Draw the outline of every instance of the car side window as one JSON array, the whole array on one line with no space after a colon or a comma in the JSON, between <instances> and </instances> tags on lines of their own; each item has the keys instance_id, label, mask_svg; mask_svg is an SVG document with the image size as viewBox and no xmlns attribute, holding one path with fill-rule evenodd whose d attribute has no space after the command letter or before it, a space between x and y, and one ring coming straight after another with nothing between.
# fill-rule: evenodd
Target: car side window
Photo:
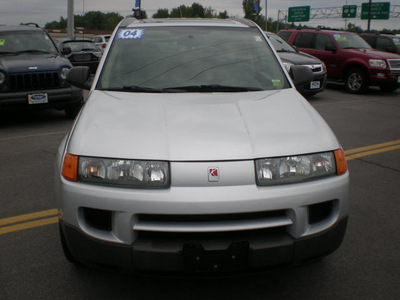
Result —
<instances>
[{"instance_id":1,"label":"car side window","mask_svg":"<svg viewBox=\"0 0 400 300\"><path fill-rule=\"evenodd\" d=\"M291 36L292 34L292 32L286 31L280 31L278 34L279 38L280 37L287 42Z\"/></svg>"},{"instance_id":2,"label":"car side window","mask_svg":"<svg viewBox=\"0 0 400 300\"><path fill-rule=\"evenodd\" d=\"M313 48L313 45L314 33L303 33L301 32L297 34L293 43L293 45L294 45L300 48Z\"/></svg>"},{"instance_id":3,"label":"car side window","mask_svg":"<svg viewBox=\"0 0 400 300\"><path fill-rule=\"evenodd\" d=\"M371 36L366 35L362 35L362 38L369 44L374 48L375 48L376 44L375 38Z\"/></svg>"},{"instance_id":4,"label":"car side window","mask_svg":"<svg viewBox=\"0 0 400 300\"><path fill-rule=\"evenodd\" d=\"M320 50L324 50L324 51L330 46L334 46L334 44L332 40L328 35L324 34L317 34L316 36L315 45L315 49Z\"/></svg>"},{"instance_id":5,"label":"car side window","mask_svg":"<svg viewBox=\"0 0 400 300\"><path fill-rule=\"evenodd\" d=\"M390 40L386 38L378 37L377 40L376 45L376 49L383 51L387 51L387 48L392 46L392 44Z\"/></svg>"},{"instance_id":6,"label":"car side window","mask_svg":"<svg viewBox=\"0 0 400 300\"><path fill-rule=\"evenodd\" d=\"M101 38L97 37L96 37L92 40L96 43L97 43L101 42Z\"/></svg>"}]
</instances>

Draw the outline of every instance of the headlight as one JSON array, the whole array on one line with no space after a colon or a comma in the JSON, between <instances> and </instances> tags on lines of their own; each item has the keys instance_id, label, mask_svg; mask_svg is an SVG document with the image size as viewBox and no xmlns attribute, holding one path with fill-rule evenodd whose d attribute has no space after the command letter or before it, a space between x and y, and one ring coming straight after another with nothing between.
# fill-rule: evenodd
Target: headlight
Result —
<instances>
[{"instance_id":1,"label":"headlight","mask_svg":"<svg viewBox=\"0 0 400 300\"><path fill-rule=\"evenodd\" d=\"M66 80L67 78L67 76L69 72L69 68L62 68L60 71L60 75L61 79Z\"/></svg>"},{"instance_id":2,"label":"headlight","mask_svg":"<svg viewBox=\"0 0 400 300\"><path fill-rule=\"evenodd\" d=\"M312 179L330 176L337 174L336 162L334 152L325 152L316 154L292 156L275 158L269 158L256 160L256 175L257 185L263 186L270 185L274 185L292 183L310 180Z\"/></svg>"},{"instance_id":3,"label":"headlight","mask_svg":"<svg viewBox=\"0 0 400 300\"><path fill-rule=\"evenodd\" d=\"M6 78L5 74L1 72L0 73L0 85L4 83Z\"/></svg>"},{"instance_id":4,"label":"headlight","mask_svg":"<svg viewBox=\"0 0 400 300\"><path fill-rule=\"evenodd\" d=\"M293 64L291 63L283 62L283 64L285 68L289 73L291 66L293 66Z\"/></svg>"},{"instance_id":5,"label":"headlight","mask_svg":"<svg viewBox=\"0 0 400 300\"><path fill-rule=\"evenodd\" d=\"M384 60L376 59L370 59L369 61L369 65L372 67L382 68L386 68L387 66L385 61Z\"/></svg>"},{"instance_id":6,"label":"headlight","mask_svg":"<svg viewBox=\"0 0 400 300\"><path fill-rule=\"evenodd\" d=\"M322 62L322 67L324 72L328 71L327 70L325 63Z\"/></svg>"},{"instance_id":7,"label":"headlight","mask_svg":"<svg viewBox=\"0 0 400 300\"><path fill-rule=\"evenodd\" d=\"M168 188L170 184L169 175L169 166L168 162L158 161L143 161L133 160L111 159L84 157L79 157L78 168L78 181L109 185L143 188Z\"/></svg>"}]
</instances>

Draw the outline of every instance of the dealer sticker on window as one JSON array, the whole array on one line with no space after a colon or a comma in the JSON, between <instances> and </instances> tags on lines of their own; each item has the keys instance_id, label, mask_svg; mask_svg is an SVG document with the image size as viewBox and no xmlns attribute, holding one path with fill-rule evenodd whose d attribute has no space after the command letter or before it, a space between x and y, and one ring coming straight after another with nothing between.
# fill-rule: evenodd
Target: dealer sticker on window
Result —
<instances>
[{"instance_id":1,"label":"dealer sticker on window","mask_svg":"<svg viewBox=\"0 0 400 300\"><path fill-rule=\"evenodd\" d=\"M310 89L316 89L320 88L320 81L311 81L310 85Z\"/></svg>"},{"instance_id":2,"label":"dealer sticker on window","mask_svg":"<svg viewBox=\"0 0 400 300\"><path fill-rule=\"evenodd\" d=\"M39 93L35 94L28 94L28 103L31 104L37 104L48 103L48 97L47 93Z\"/></svg>"},{"instance_id":3,"label":"dealer sticker on window","mask_svg":"<svg viewBox=\"0 0 400 300\"><path fill-rule=\"evenodd\" d=\"M122 39L141 39L144 37L145 29L120 29L117 33L116 38L117 40Z\"/></svg>"}]
</instances>

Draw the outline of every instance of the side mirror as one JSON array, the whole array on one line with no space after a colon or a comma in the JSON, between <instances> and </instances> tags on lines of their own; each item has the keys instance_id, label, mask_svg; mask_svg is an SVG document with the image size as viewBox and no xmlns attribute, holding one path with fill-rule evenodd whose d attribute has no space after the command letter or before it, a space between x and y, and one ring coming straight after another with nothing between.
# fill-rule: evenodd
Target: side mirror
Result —
<instances>
[{"instance_id":1,"label":"side mirror","mask_svg":"<svg viewBox=\"0 0 400 300\"><path fill-rule=\"evenodd\" d=\"M70 54L71 52L72 54L72 51L70 47L63 47L61 51L61 54L66 55Z\"/></svg>"},{"instance_id":2,"label":"side mirror","mask_svg":"<svg viewBox=\"0 0 400 300\"><path fill-rule=\"evenodd\" d=\"M85 66L79 66L71 68L67 76L67 82L79 88L85 89L88 90L90 89L93 82L93 76L91 76L91 73L89 67Z\"/></svg>"},{"instance_id":3,"label":"side mirror","mask_svg":"<svg viewBox=\"0 0 400 300\"><path fill-rule=\"evenodd\" d=\"M337 47L334 45L327 45L325 48L326 51L330 51L335 52L337 51Z\"/></svg>"},{"instance_id":4,"label":"side mirror","mask_svg":"<svg viewBox=\"0 0 400 300\"><path fill-rule=\"evenodd\" d=\"M296 65L292 65L289 72L295 86L300 86L310 82L314 79L314 75L311 69L305 66Z\"/></svg>"}]
</instances>

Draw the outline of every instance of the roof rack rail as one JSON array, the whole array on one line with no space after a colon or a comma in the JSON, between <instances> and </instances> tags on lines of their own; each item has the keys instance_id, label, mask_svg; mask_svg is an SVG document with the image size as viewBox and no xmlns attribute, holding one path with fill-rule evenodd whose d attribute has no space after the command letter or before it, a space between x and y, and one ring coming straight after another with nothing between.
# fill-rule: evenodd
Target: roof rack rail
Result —
<instances>
[{"instance_id":1,"label":"roof rack rail","mask_svg":"<svg viewBox=\"0 0 400 300\"><path fill-rule=\"evenodd\" d=\"M30 23L25 23L21 25L30 26L34 26L38 28L40 28L40 27L37 23L29 22Z\"/></svg>"},{"instance_id":2,"label":"roof rack rail","mask_svg":"<svg viewBox=\"0 0 400 300\"><path fill-rule=\"evenodd\" d=\"M126 27L134 21L137 20L136 18L132 17L129 17L125 18L122 22L119 27L123 28Z\"/></svg>"},{"instance_id":3,"label":"roof rack rail","mask_svg":"<svg viewBox=\"0 0 400 300\"><path fill-rule=\"evenodd\" d=\"M253 21L246 19L242 18L238 18L236 17L234 18L230 18L233 20L239 22L252 28L258 27L257 26Z\"/></svg>"}]
</instances>

